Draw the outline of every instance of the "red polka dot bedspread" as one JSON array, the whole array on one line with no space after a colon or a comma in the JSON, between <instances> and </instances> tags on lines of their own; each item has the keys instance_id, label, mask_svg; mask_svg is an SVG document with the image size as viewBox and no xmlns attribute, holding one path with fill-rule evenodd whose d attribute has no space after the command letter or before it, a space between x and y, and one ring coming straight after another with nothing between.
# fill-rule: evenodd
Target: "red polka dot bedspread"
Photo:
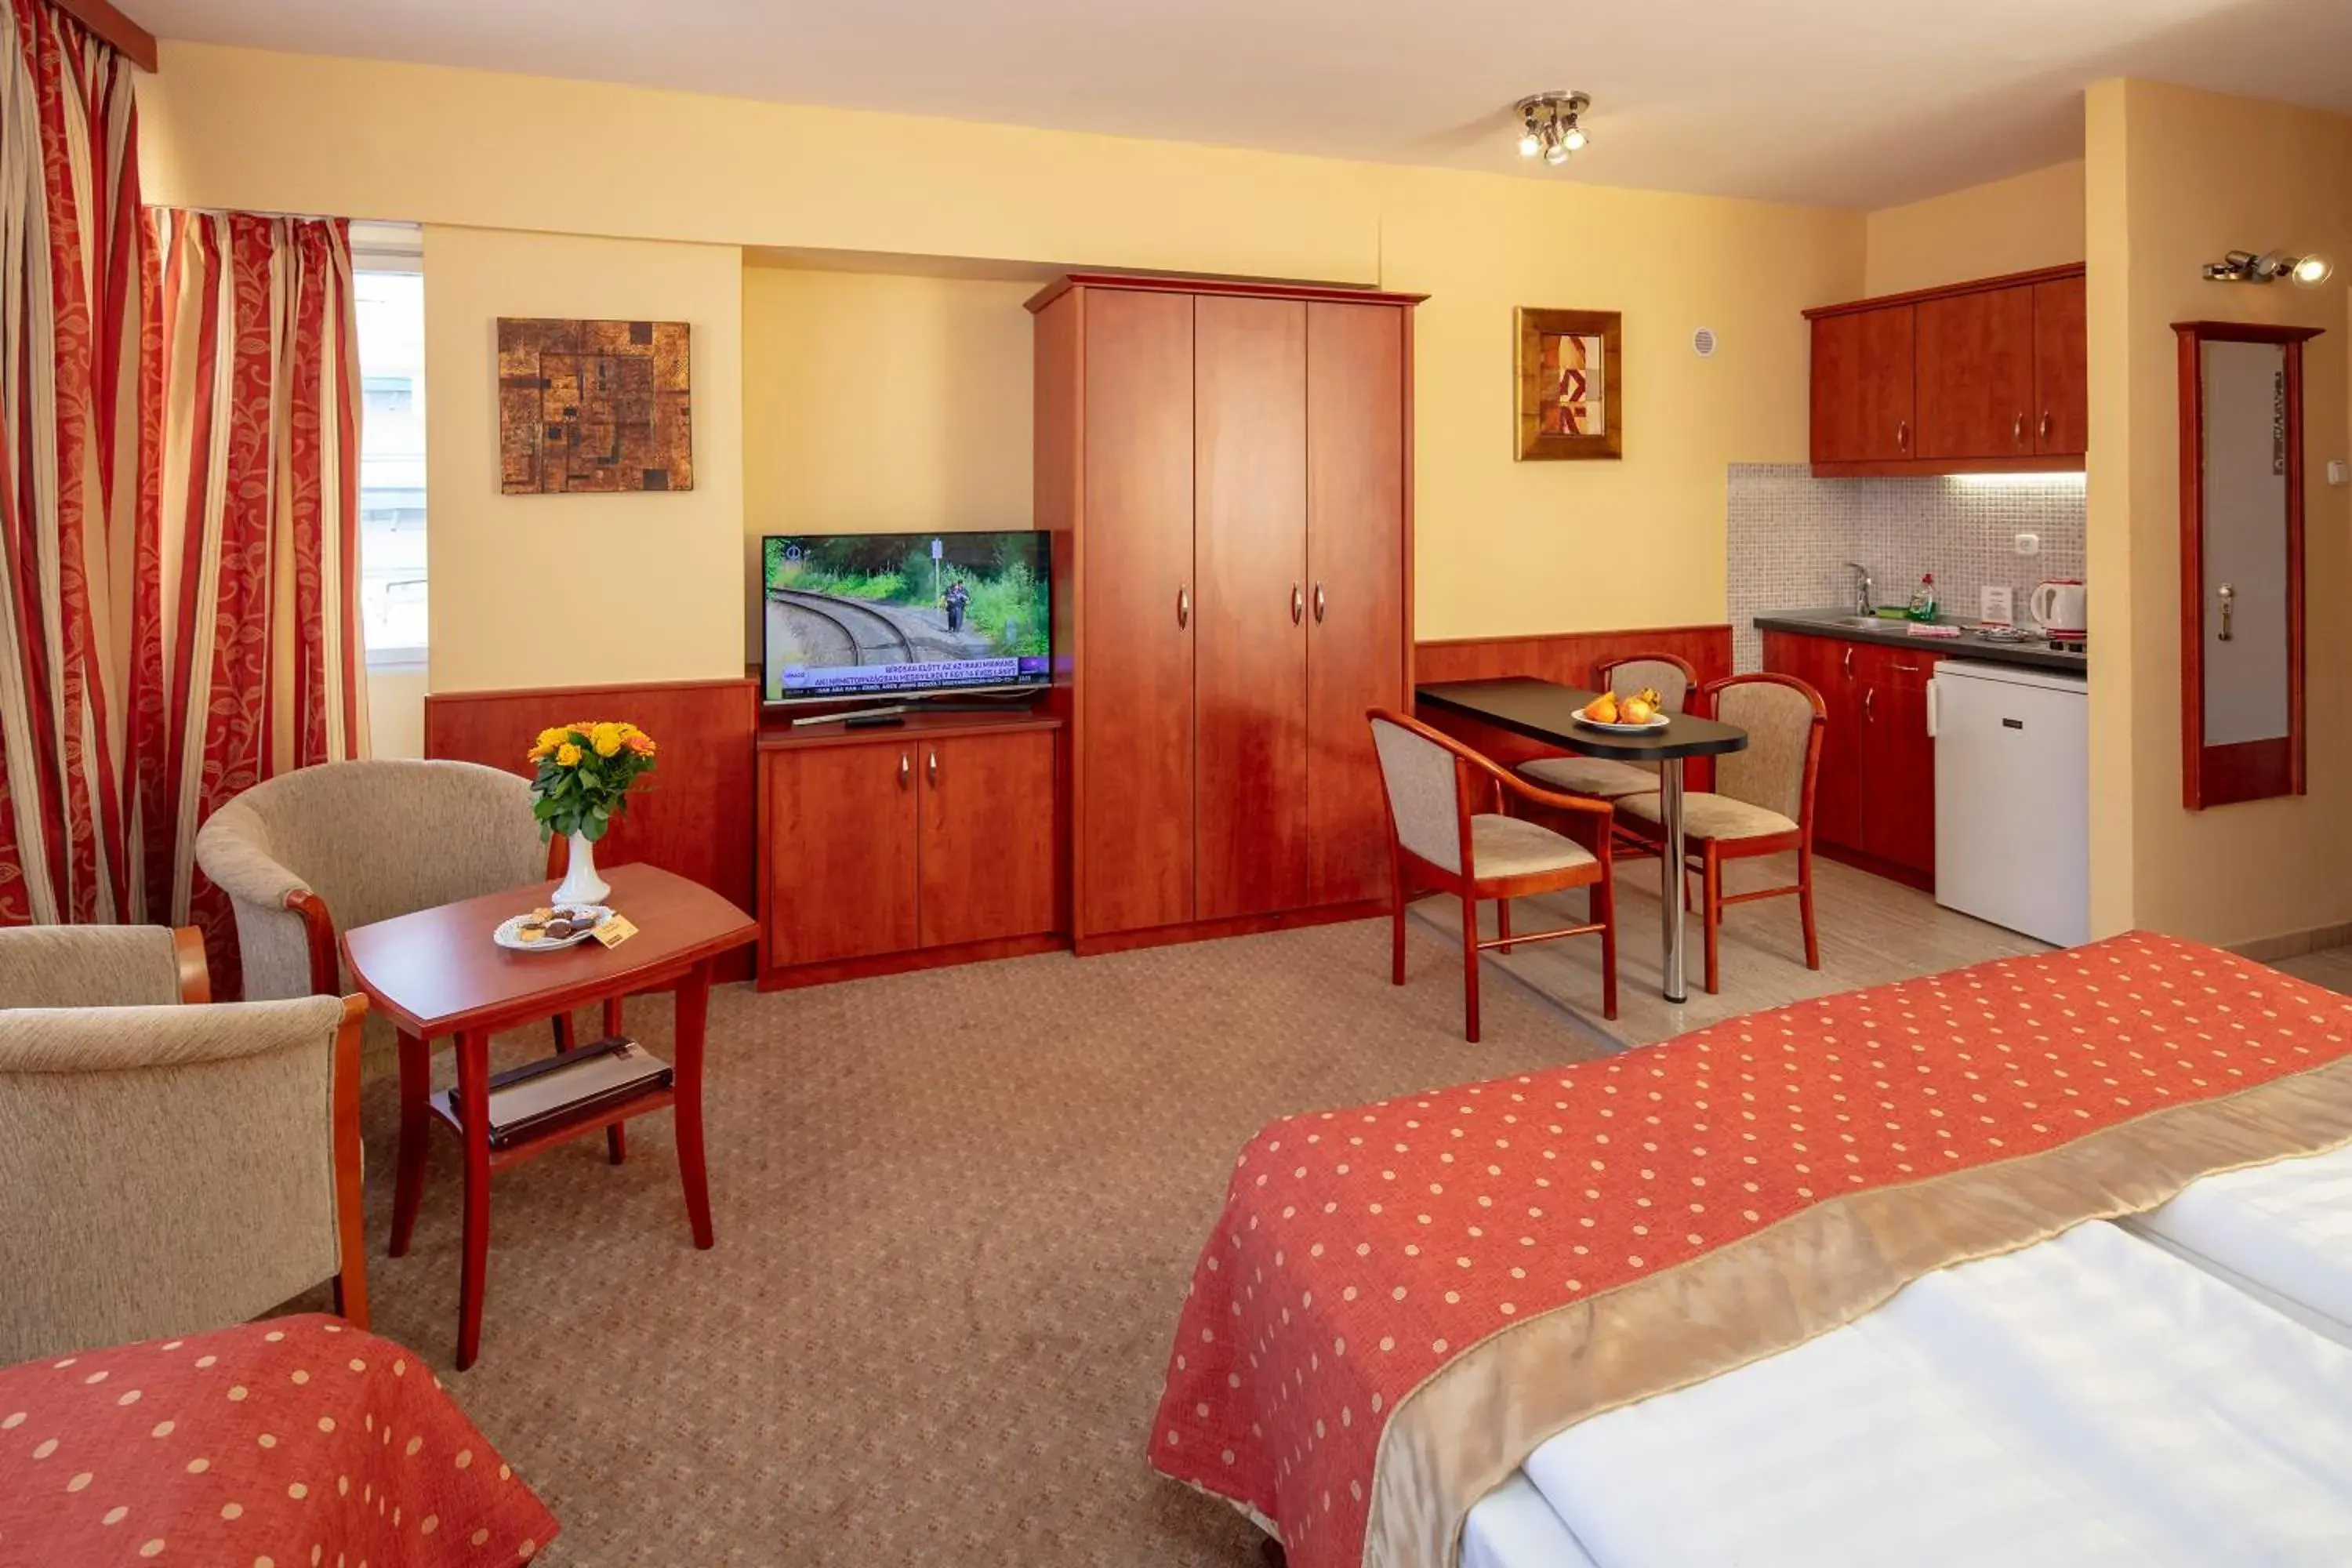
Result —
<instances>
[{"instance_id":1,"label":"red polka dot bedspread","mask_svg":"<svg viewBox=\"0 0 2352 1568\"><path fill-rule=\"evenodd\" d=\"M2206 946L2136 932L2103 942L1803 1003L1563 1068L1276 1121L1244 1147L1183 1306L1149 1450L1157 1469L1243 1508L1280 1538L1294 1568L1453 1562L1463 1512L1540 1442L1589 1414L1715 1374L1861 1316L1913 1277L1966 1258L2025 1247L2086 1219L2153 1206L2209 1172L2305 1153L2352 1139L2352 1001Z\"/></svg>"},{"instance_id":2,"label":"red polka dot bedspread","mask_svg":"<svg viewBox=\"0 0 2352 1568\"><path fill-rule=\"evenodd\" d=\"M475 1428L425 1366L400 1346L319 1314L259 1321L178 1340L149 1341L0 1369L0 1568L95 1568L99 1565L201 1564L207 1568L489 1568L530 1561L558 1531L554 1518Z\"/></svg>"}]
</instances>

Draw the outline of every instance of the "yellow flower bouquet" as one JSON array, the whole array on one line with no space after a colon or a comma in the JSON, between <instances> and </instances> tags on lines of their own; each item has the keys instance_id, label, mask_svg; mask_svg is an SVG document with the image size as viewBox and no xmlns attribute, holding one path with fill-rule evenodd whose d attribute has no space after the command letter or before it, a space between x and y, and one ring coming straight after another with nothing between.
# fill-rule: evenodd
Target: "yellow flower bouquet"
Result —
<instances>
[{"instance_id":1,"label":"yellow flower bouquet","mask_svg":"<svg viewBox=\"0 0 2352 1568\"><path fill-rule=\"evenodd\" d=\"M596 902L610 890L595 875L591 847L605 835L637 779L655 769L657 747L651 737L626 721L582 721L541 731L526 756L536 767L531 783L535 815L543 838L560 833L572 840L567 878L555 895L559 902Z\"/></svg>"}]
</instances>

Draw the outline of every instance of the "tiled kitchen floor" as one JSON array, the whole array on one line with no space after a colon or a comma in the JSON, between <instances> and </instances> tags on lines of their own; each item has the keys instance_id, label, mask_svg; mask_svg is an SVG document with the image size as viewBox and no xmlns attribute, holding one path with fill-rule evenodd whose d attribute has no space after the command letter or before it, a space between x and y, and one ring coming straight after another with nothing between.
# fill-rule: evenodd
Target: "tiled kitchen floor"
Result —
<instances>
[{"instance_id":1,"label":"tiled kitchen floor","mask_svg":"<svg viewBox=\"0 0 2352 1568\"><path fill-rule=\"evenodd\" d=\"M1816 861L1816 891L1822 963L1820 972L1806 969L1797 900L1792 897L1738 906L1728 911L1721 934L1722 992L1711 996L1704 991L1703 929L1696 911L1686 918L1687 1002L1676 1006L1662 998L1658 862L1641 858L1617 866L1620 1017L1607 1022L1601 1016L1600 944L1595 937L1571 938L1486 955L1484 984L1520 983L1571 1015L1583 1026L1627 1045L1650 1043L1758 1009L2044 949L2046 944L1943 908L1927 894L1822 858ZM1587 897L1580 891L1516 902L1515 930L1537 930L1582 922ZM1794 881L1793 855L1734 863L1726 868L1728 891ZM1415 919L1457 941L1460 906L1451 897L1431 896L1411 906ZM1493 935L1493 905L1480 909L1486 935Z\"/></svg>"}]
</instances>

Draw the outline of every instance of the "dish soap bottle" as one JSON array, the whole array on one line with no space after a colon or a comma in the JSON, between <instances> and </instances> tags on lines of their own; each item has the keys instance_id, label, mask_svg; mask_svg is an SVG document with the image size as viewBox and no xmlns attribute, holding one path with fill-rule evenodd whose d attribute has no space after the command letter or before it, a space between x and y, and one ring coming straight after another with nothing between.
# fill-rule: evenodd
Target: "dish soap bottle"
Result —
<instances>
[{"instance_id":1,"label":"dish soap bottle","mask_svg":"<svg viewBox=\"0 0 2352 1568\"><path fill-rule=\"evenodd\" d=\"M1918 585L1910 596L1907 612L1909 620L1923 623L1932 623L1937 619L1937 605L1933 572L1925 572Z\"/></svg>"}]
</instances>

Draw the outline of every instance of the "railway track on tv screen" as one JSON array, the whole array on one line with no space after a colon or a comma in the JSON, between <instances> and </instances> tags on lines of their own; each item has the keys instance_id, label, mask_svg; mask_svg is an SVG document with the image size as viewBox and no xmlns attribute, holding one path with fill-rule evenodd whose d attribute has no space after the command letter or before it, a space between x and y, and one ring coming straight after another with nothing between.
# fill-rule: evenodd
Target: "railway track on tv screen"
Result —
<instances>
[{"instance_id":1,"label":"railway track on tv screen","mask_svg":"<svg viewBox=\"0 0 2352 1568\"><path fill-rule=\"evenodd\" d=\"M782 612L798 645L807 651L814 663L821 655L845 664L880 665L912 662L918 658L912 639L893 617L852 600L797 590L771 590L771 613Z\"/></svg>"}]
</instances>

